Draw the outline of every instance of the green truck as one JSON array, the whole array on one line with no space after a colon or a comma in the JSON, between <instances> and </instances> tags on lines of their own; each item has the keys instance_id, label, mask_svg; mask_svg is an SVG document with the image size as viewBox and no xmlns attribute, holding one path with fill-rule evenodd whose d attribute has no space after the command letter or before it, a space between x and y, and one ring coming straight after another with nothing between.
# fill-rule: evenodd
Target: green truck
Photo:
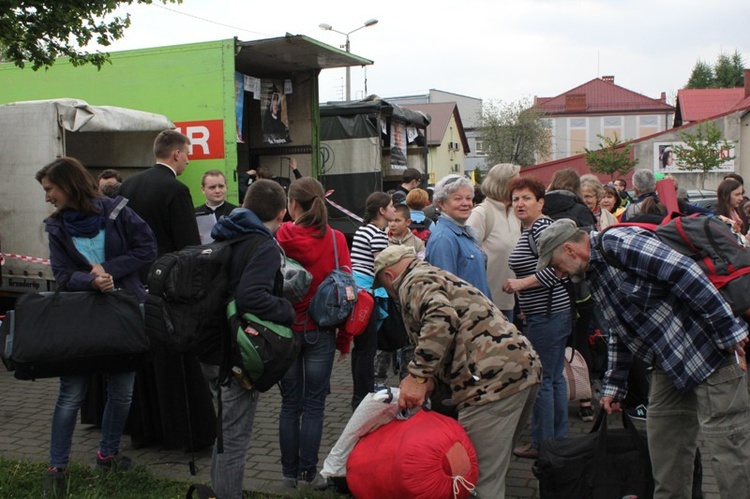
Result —
<instances>
[{"instance_id":1,"label":"green truck","mask_svg":"<svg viewBox=\"0 0 750 499\"><path fill-rule=\"evenodd\" d=\"M191 163L179 179L189 186L197 205L203 198L200 189L200 177L207 170L215 168L226 173L229 184L229 201L237 203L237 178L247 169L268 166L274 173L286 176L289 158L296 157L302 174L318 176L320 161L318 74L322 69L373 64L370 60L343 51L302 35L288 35L283 37L250 41L231 39L111 53L111 64L105 64L100 71L92 66L75 67L65 59L58 60L49 70L36 72L18 68L10 63L0 64L0 103L46 99L71 98L84 100L91 105L117 106L165 115L192 140Z\"/></svg>"}]
</instances>

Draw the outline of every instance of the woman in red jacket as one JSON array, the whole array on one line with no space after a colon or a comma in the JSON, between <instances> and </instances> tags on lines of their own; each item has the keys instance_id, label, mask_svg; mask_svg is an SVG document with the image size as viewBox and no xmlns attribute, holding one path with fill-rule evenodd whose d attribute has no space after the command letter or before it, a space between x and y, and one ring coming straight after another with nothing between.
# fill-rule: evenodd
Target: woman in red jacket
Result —
<instances>
[{"instance_id":1,"label":"woman in red jacket","mask_svg":"<svg viewBox=\"0 0 750 499\"><path fill-rule=\"evenodd\" d=\"M351 268L350 255L344 235L328 226L323 186L315 179L305 177L292 182L288 194L288 211L293 221L283 224L275 236L287 256L297 261L312 274L313 280L307 295L295 305L296 319L293 329L302 343L301 351L296 363L290 368L280 383L282 399L279 427L282 468L282 484L287 487L296 487L297 483L318 488L325 487L325 479L317 473L318 455L323 427L325 403L330 381L337 344L335 329L326 329L318 327L308 314L310 301L321 283L336 266L334 256L333 238L336 239L339 266ZM340 348L343 353L348 353L350 338L342 337Z\"/></svg>"}]
</instances>

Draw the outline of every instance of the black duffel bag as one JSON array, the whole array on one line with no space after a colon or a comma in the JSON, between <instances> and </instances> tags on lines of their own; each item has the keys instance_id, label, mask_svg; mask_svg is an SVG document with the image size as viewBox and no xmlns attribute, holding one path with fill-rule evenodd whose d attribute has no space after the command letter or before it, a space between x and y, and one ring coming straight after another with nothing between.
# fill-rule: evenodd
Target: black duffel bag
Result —
<instances>
[{"instance_id":1,"label":"black duffel bag","mask_svg":"<svg viewBox=\"0 0 750 499\"><path fill-rule=\"evenodd\" d=\"M7 363L17 379L31 379L106 372L118 372L135 370L142 365L150 350L145 330L142 310L136 295L132 291L119 289L111 292L52 292L24 294L17 300L12 319L8 324L3 324L5 345L9 347Z\"/></svg>"},{"instance_id":2,"label":"black duffel bag","mask_svg":"<svg viewBox=\"0 0 750 499\"><path fill-rule=\"evenodd\" d=\"M539 456L532 469L539 481L540 499L620 499L631 495L643 499L653 498L654 486L651 464L645 432L638 431L626 413L622 412L623 429L608 429L606 412L601 409L590 434L578 437L551 439L541 442Z\"/></svg>"}]
</instances>

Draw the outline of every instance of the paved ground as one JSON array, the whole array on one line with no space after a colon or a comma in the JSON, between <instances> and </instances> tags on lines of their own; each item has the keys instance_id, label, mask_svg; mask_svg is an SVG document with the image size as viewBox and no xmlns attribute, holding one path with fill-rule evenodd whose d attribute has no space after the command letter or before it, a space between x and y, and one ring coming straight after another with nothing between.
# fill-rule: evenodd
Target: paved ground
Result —
<instances>
[{"instance_id":1,"label":"paved ground","mask_svg":"<svg viewBox=\"0 0 750 499\"><path fill-rule=\"evenodd\" d=\"M57 379L38 380L33 382L16 380L0 366L0 453L3 457L44 462L48 457L49 427L57 390ZM281 399L274 388L262 396L255 422L254 441L245 470L245 488L250 490L277 493L285 492L280 487L281 472L278 445L278 413ZM198 476L191 478L188 467L189 455L179 451L165 451L158 448L129 449L129 438L125 436L123 451L140 463L148 465L156 475L187 481L209 482L210 449L197 454ZM335 364L330 395L328 399L323 438L320 455L321 463L345 426L350 414L351 381L348 360ZM514 458L509 471L507 497L512 498L538 498L537 482L530 471L531 461ZM72 459L81 463L93 462L99 436L98 430L79 424L75 430ZM719 499L708 452L702 449L704 465L704 498ZM583 434L589 431L591 425L583 423L577 418L575 406L570 406L571 435ZM528 430L524 442L528 441Z\"/></svg>"}]
</instances>

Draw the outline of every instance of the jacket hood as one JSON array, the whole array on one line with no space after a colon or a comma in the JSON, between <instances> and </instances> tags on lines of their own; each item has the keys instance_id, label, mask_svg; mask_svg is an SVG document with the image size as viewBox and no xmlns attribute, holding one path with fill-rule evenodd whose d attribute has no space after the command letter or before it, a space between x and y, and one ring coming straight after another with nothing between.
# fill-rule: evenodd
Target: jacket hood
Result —
<instances>
[{"instance_id":1,"label":"jacket hood","mask_svg":"<svg viewBox=\"0 0 750 499\"><path fill-rule=\"evenodd\" d=\"M257 215L251 210L244 208L236 208L231 212L229 216L222 216L213 228L211 233L211 237L216 240L227 240L235 238L242 235L253 233L260 233L268 236L273 237L270 231L263 224Z\"/></svg>"},{"instance_id":2,"label":"jacket hood","mask_svg":"<svg viewBox=\"0 0 750 499\"><path fill-rule=\"evenodd\" d=\"M276 235L277 239L288 254L287 248L294 248L293 253L297 255L296 260L303 264L315 262L324 254L332 250L330 245L322 242L331 239L330 231L332 230L329 226L323 239L318 236L318 230L316 227L295 225L293 222L285 222L280 228Z\"/></svg>"},{"instance_id":3,"label":"jacket hood","mask_svg":"<svg viewBox=\"0 0 750 499\"><path fill-rule=\"evenodd\" d=\"M556 190L545 193L544 201L544 210L545 214L554 213L572 208L577 203L582 203L574 193L566 190Z\"/></svg>"}]
</instances>

